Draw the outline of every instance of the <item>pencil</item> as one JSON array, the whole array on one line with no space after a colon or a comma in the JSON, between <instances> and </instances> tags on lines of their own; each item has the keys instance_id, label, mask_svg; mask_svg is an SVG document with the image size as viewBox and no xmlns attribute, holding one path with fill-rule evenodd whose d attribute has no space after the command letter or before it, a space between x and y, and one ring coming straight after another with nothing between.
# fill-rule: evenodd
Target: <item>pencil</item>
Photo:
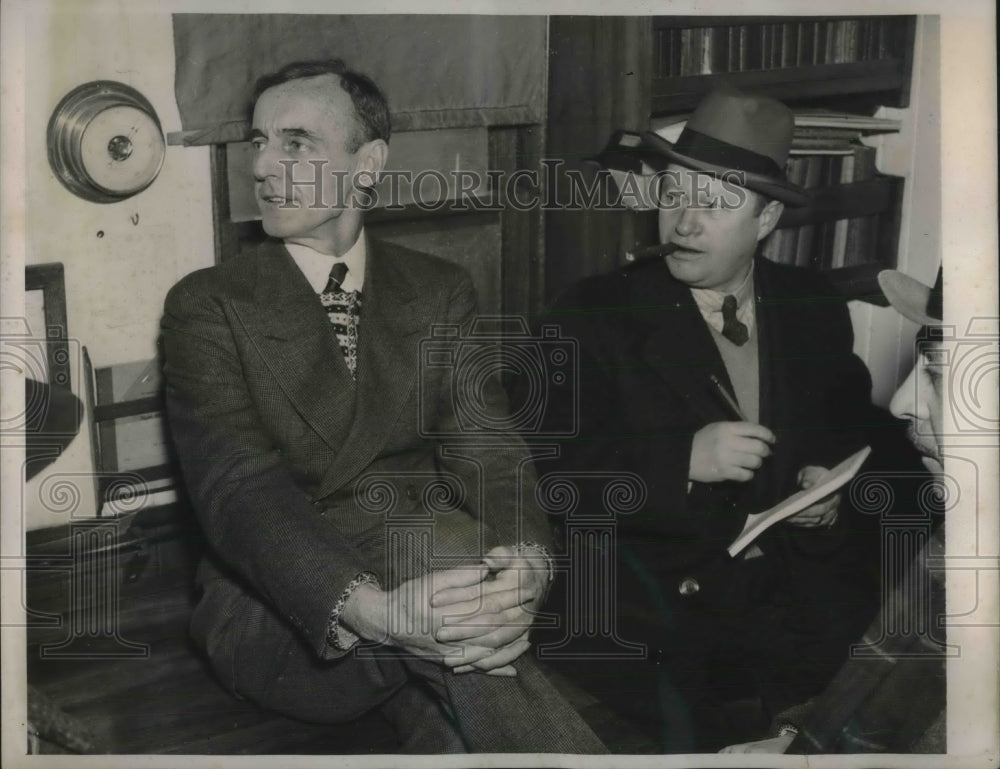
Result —
<instances>
[{"instance_id":1,"label":"pencil","mask_svg":"<svg viewBox=\"0 0 1000 769\"><path fill-rule=\"evenodd\" d=\"M733 416L739 421L749 421L734 398L729 393L720 381L715 375L710 375L710 380L712 384Z\"/></svg>"}]
</instances>

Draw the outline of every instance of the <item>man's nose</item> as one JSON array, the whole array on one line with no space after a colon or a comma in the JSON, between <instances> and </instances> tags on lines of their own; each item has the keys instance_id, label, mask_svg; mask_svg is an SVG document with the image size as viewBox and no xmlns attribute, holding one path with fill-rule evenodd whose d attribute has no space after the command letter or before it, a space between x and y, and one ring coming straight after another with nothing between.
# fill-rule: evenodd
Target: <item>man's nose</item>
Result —
<instances>
[{"instance_id":1,"label":"man's nose","mask_svg":"<svg viewBox=\"0 0 1000 769\"><path fill-rule=\"evenodd\" d=\"M252 170L254 177L256 181L262 181L269 177L277 177L282 167L277 162L277 153L273 150L265 146L255 151L253 159Z\"/></svg>"},{"instance_id":2,"label":"man's nose","mask_svg":"<svg viewBox=\"0 0 1000 769\"><path fill-rule=\"evenodd\" d=\"M698 226L698 215L696 210L688 203L684 203L681 207L678 217L675 224L675 230L682 235L688 235L696 231Z\"/></svg>"},{"instance_id":3,"label":"man's nose","mask_svg":"<svg viewBox=\"0 0 1000 769\"><path fill-rule=\"evenodd\" d=\"M917 416L916 399L917 395L916 390L916 366L904 382L895 393L890 403L889 407L892 414L898 418L913 418Z\"/></svg>"}]
</instances>

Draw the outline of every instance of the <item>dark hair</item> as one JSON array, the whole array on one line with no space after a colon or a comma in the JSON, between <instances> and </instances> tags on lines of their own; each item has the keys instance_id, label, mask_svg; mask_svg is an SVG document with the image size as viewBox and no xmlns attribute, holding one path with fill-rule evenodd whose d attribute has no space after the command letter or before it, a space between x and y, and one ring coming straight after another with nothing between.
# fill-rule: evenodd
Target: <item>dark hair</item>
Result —
<instances>
[{"instance_id":1,"label":"dark hair","mask_svg":"<svg viewBox=\"0 0 1000 769\"><path fill-rule=\"evenodd\" d=\"M339 75L341 88L350 96L355 112L355 130L347 148L348 152L355 152L363 143L376 139L389 140L391 129L390 113L386 98L377 85L367 76L349 69L342 59L292 62L274 73L262 76L255 83L251 104L255 105L263 92L271 88L294 80L305 79L326 75Z\"/></svg>"}]
</instances>

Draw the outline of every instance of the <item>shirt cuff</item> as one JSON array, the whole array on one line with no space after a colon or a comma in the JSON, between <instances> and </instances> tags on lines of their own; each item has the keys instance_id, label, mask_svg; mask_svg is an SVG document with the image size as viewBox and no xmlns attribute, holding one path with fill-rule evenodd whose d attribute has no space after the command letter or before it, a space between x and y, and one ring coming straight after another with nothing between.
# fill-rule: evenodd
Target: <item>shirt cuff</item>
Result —
<instances>
[{"instance_id":1,"label":"shirt cuff","mask_svg":"<svg viewBox=\"0 0 1000 769\"><path fill-rule=\"evenodd\" d=\"M344 607L355 590L364 584L372 584L381 589L380 583L376 575L370 572L361 572L351 580L339 597L331 613L328 625L327 642L329 646L342 651L348 650L360 641L358 636L340 624L340 617Z\"/></svg>"},{"instance_id":2,"label":"shirt cuff","mask_svg":"<svg viewBox=\"0 0 1000 769\"><path fill-rule=\"evenodd\" d=\"M519 555L524 555L529 551L533 551L543 557L546 565L549 584L554 579L555 569L554 561L548 548L541 544L533 541L527 541L516 544L515 549Z\"/></svg>"}]
</instances>

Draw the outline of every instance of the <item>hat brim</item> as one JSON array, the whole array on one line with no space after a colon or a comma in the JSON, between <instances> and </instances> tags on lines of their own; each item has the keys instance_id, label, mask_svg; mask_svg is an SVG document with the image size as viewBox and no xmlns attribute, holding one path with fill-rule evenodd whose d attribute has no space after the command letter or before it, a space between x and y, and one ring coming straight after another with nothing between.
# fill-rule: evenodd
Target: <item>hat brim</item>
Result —
<instances>
[{"instance_id":1,"label":"hat brim","mask_svg":"<svg viewBox=\"0 0 1000 769\"><path fill-rule=\"evenodd\" d=\"M662 158L659 165L665 167L667 163L673 162L696 171L721 175L736 173L740 175L741 186L779 201L791 207L807 207L811 201L811 197L804 188L790 182L737 169L721 167L677 152L673 149L673 144L652 132L647 132L642 135L646 146L654 152L649 156Z\"/></svg>"},{"instance_id":2,"label":"hat brim","mask_svg":"<svg viewBox=\"0 0 1000 769\"><path fill-rule=\"evenodd\" d=\"M585 157L584 161L597 163L602 167L610 170L640 174L644 163L654 169L659 162L659 154L644 143L636 146L624 146L617 144L613 138L598 155ZM616 136L621 132L616 132Z\"/></svg>"},{"instance_id":3,"label":"hat brim","mask_svg":"<svg viewBox=\"0 0 1000 769\"><path fill-rule=\"evenodd\" d=\"M897 270L888 269L880 272L877 277L880 288L892 307L905 317L919 325L939 325L943 319L931 317L926 310L931 292L931 288L919 281Z\"/></svg>"}]
</instances>

